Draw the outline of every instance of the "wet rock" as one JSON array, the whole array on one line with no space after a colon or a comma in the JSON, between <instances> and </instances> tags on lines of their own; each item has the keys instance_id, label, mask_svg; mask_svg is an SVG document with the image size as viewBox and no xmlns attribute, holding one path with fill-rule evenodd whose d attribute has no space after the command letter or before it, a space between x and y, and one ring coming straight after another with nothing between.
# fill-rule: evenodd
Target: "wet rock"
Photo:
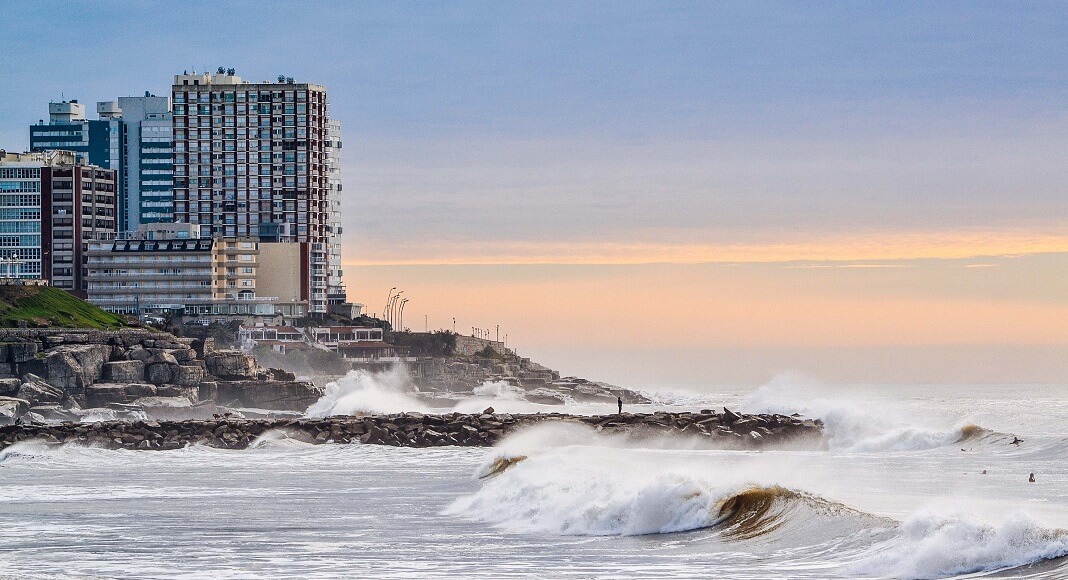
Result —
<instances>
[{"instance_id":1,"label":"wet rock","mask_svg":"<svg viewBox=\"0 0 1068 580\"><path fill-rule=\"evenodd\" d=\"M723 409L723 415L722 422L725 424L732 424L740 418L740 415L731 411L725 407Z\"/></svg>"}]
</instances>

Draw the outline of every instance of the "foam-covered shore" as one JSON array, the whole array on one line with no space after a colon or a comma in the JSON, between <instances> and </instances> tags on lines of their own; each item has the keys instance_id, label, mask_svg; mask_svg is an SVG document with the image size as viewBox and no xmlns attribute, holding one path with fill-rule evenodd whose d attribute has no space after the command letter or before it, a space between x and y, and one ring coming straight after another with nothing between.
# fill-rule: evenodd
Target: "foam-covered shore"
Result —
<instances>
[{"instance_id":1,"label":"foam-covered shore","mask_svg":"<svg viewBox=\"0 0 1068 580\"><path fill-rule=\"evenodd\" d=\"M197 444L229 449L243 449L254 445L261 437L270 432L311 443L361 443L413 447L452 446L492 446L508 434L523 427L550 421L585 425L601 432L638 436L655 435L675 435L706 442L717 447L748 448L783 445L801 440L820 441L822 437L822 421L781 415L744 415L725 410L718 412L712 411L639 414L626 413L601 416L580 416L557 413L520 414L494 413L469 414L451 413L445 414L407 413L296 419L230 419L163 421L108 421L92 423L65 423L0 426L0 449L24 441L41 441L52 444L80 444L114 449L169 450Z\"/></svg>"}]
</instances>

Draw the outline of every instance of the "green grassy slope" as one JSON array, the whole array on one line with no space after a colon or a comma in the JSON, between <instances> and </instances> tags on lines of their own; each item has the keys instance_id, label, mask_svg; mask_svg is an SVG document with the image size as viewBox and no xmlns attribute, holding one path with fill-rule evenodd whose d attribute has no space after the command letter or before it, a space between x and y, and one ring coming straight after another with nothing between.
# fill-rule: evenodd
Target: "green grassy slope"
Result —
<instances>
[{"instance_id":1,"label":"green grassy slope","mask_svg":"<svg viewBox=\"0 0 1068 580\"><path fill-rule=\"evenodd\" d=\"M0 285L0 327L16 327L23 321L27 327L50 327L106 329L126 326L124 317L107 312L64 291L47 286L24 286Z\"/></svg>"}]
</instances>

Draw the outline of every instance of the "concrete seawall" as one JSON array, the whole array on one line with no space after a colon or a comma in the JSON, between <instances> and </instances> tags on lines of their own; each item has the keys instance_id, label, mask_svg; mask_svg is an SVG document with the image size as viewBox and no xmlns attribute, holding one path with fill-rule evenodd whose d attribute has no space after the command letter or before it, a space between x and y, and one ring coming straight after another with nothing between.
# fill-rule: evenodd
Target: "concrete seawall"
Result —
<instances>
[{"instance_id":1,"label":"concrete seawall","mask_svg":"<svg viewBox=\"0 0 1068 580\"><path fill-rule=\"evenodd\" d=\"M580 416L561 414L514 414L494 413L472 414L433 414L411 413L303 419L263 419L255 420L222 418L207 420L64 423L37 425L12 425L0 427L0 449L25 441L38 441L50 444L79 444L112 449L167 450L198 444L227 449L243 449L271 430L308 443L358 443L413 447L450 446L491 446L518 428L546 422L562 422L588 426L600 432L641 436L674 435L696 438L716 447L735 448L757 448L790 444L798 440L819 441L822 437L822 422L779 415L743 415L725 409L721 412L678 413L624 414L597 416Z\"/></svg>"}]
</instances>

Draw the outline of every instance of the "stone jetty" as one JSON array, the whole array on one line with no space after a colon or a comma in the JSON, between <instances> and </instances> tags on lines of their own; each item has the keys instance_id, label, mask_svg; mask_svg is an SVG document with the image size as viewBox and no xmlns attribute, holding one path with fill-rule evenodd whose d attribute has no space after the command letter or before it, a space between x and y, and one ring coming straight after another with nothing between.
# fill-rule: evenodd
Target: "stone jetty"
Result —
<instances>
[{"instance_id":1,"label":"stone jetty","mask_svg":"<svg viewBox=\"0 0 1068 580\"><path fill-rule=\"evenodd\" d=\"M271 430L308 443L357 443L412 447L455 446L492 446L514 430L540 423L557 422L584 425L605 434L624 434L635 437L673 435L692 438L713 447L734 448L758 448L782 446L802 440L817 442L822 439L822 424L819 420L803 419L797 416L739 414L726 409L722 411L633 413L598 416L579 416L556 413L520 414L493 413L489 408L482 414L432 414L418 413L291 419L237 419L222 417L204 420L160 421L113 421L90 423L64 423L0 426L0 449L22 441L38 441L50 444L78 444L112 449L171 450L197 444L226 449L243 449Z\"/></svg>"}]
</instances>

